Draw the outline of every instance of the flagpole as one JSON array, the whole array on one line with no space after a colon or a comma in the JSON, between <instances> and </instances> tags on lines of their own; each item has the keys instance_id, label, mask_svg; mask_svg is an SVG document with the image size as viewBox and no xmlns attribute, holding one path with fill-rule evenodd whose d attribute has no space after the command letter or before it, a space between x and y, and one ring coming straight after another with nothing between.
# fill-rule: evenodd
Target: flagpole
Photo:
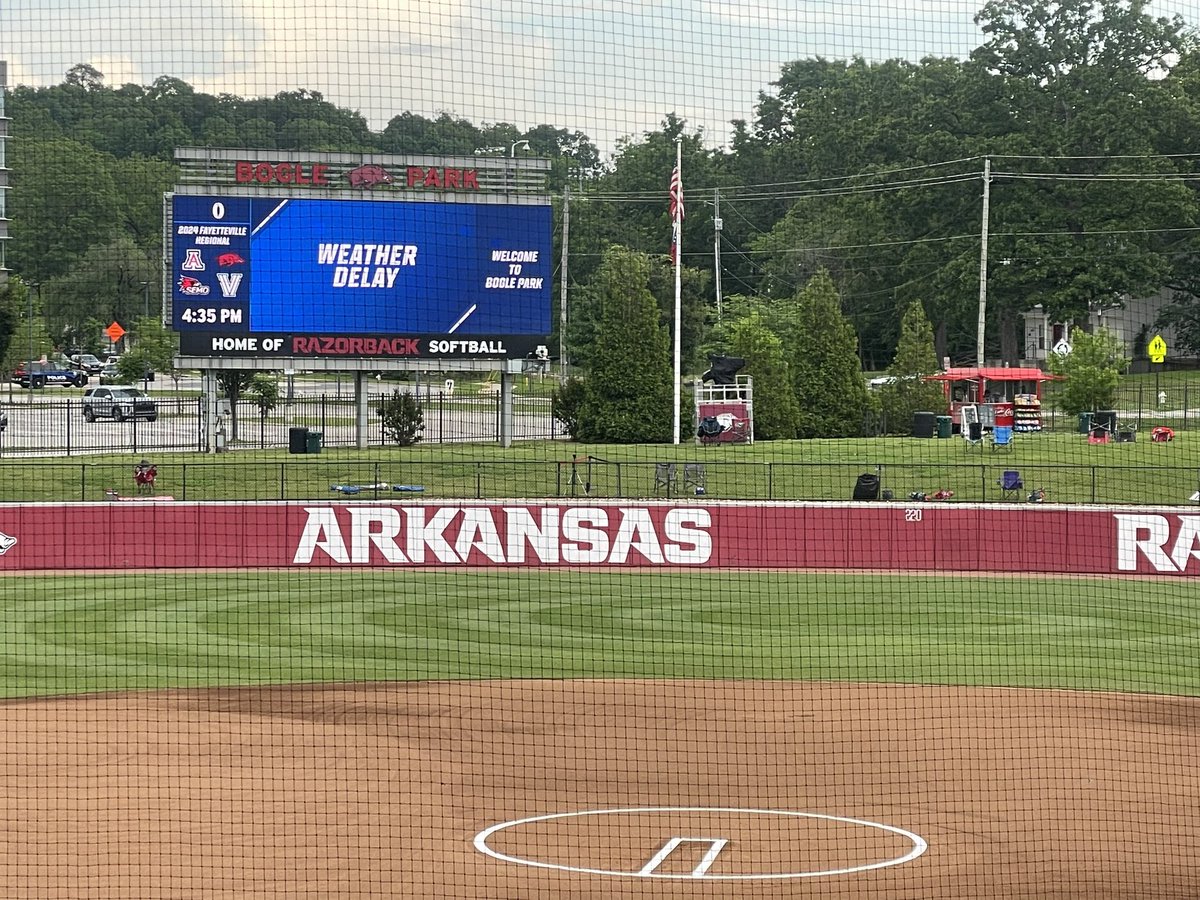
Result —
<instances>
[{"instance_id":1,"label":"flagpole","mask_svg":"<svg viewBox=\"0 0 1200 900\"><path fill-rule=\"evenodd\" d=\"M674 444L678 445L681 441L681 415L680 402L681 380L681 255L682 233L682 201L676 207L674 227L675 231L674 274L674 379L673 384ZM678 174L680 195L682 195L681 149L682 135L676 137L676 170Z\"/></svg>"}]
</instances>

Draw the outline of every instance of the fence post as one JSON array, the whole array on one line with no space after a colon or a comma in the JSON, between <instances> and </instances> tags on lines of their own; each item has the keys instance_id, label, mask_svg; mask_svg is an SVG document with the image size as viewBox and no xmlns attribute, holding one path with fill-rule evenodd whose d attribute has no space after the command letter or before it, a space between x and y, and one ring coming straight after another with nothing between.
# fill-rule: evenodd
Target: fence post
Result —
<instances>
[{"instance_id":1,"label":"fence post","mask_svg":"<svg viewBox=\"0 0 1200 900\"><path fill-rule=\"evenodd\" d=\"M980 465L981 502L986 502L987 498L987 469L986 465Z\"/></svg>"},{"instance_id":2,"label":"fence post","mask_svg":"<svg viewBox=\"0 0 1200 900\"><path fill-rule=\"evenodd\" d=\"M374 477L373 481L374 487L374 498L378 499L379 495L380 473L380 465L377 461L374 465Z\"/></svg>"},{"instance_id":3,"label":"fence post","mask_svg":"<svg viewBox=\"0 0 1200 900\"><path fill-rule=\"evenodd\" d=\"M1181 430L1187 431L1187 426L1190 403L1188 395L1188 383L1185 380L1183 390L1183 421Z\"/></svg>"},{"instance_id":4,"label":"fence post","mask_svg":"<svg viewBox=\"0 0 1200 900\"><path fill-rule=\"evenodd\" d=\"M766 462L767 472L767 500L774 500L773 475L773 462Z\"/></svg>"},{"instance_id":5,"label":"fence post","mask_svg":"<svg viewBox=\"0 0 1200 900\"><path fill-rule=\"evenodd\" d=\"M476 499L482 499L482 488L481 484L482 468L482 462L478 461L475 463L476 469Z\"/></svg>"},{"instance_id":6,"label":"fence post","mask_svg":"<svg viewBox=\"0 0 1200 900\"><path fill-rule=\"evenodd\" d=\"M280 500L284 500L286 496L286 462L280 462Z\"/></svg>"},{"instance_id":7,"label":"fence post","mask_svg":"<svg viewBox=\"0 0 1200 900\"><path fill-rule=\"evenodd\" d=\"M616 494L618 498L623 498L622 481L622 470L620 461L615 464L616 470L615 477L616 475Z\"/></svg>"},{"instance_id":8,"label":"fence post","mask_svg":"<svg viewBox=\"0 0 1200 900\"><path fill-rule=\"evenodd\" d=\"M181 464L181 501L187 501L187 462Z\"/></svg>"},{"instance_id":9,"label":"fence post","mask_svg":"<svg viewBox=\"0 0 1200 900\"><path fill-rule=\"evenodd\" d=\"M86 474L87 468L85 464L81 464L80 467L80 501L86 501Z\"/></svg>"},{"instance_id":10,"label":"fence post","mask_svg":"<svg viewBox=\"0 0 1200 900\"><path fill-rule=\"evenodd\" d=\"M66 401L65 415L66 419L65 425L66 445L66 455L71 455L71 408L72 402L69 397Z\"/></svg>"},{"instance_id":11,"label":"fence post","mask_svg":"<svg viewBox=\"0 0 1200 900\"><path fill-rule=\"evenodd\" d=\"M1093 464L1091 468L1091 502L1096 504L1096 468Z\"/></svg>"},{"instance_id":12,"label":"fence post","mask_svg":"<svg viewBox=\"0 0 1200 900\"><path fill-rule=\"evenodd\" d=\"M556 461L556 496L560 498L562 497L561 479L562 473L562 468L563 464L562 461Z\"/></svg>"},{"instance_id":13,"label":"fence post","mask_svg":"<svg viewBox=\"0 0 1200 900\"><path fill-rule=\"evenodd\" d=\"M1139 382L1138 389L1138 429L1141 430L1143 421L1143 386Z\"/></svg>"}]
</instances>

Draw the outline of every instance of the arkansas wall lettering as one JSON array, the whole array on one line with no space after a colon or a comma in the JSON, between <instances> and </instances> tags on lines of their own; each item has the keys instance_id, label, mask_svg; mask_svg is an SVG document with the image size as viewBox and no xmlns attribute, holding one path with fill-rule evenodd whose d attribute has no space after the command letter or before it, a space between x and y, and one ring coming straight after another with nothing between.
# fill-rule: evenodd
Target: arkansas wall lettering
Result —
<instances>
[{"instance_id":1,"label":"arkansas wall lettering","mask_svg":"<svg viewBox=\"0 0 1200 900\"><path fill-rule=\"evenodd\" d=\"M710 512L701 508L652 509L643 507L402 507L310 507L292 559L293 565L306 565L324 559L337 564L448 565L701 565L710 559L713 548Z\"/></svg>"}]
</instances>

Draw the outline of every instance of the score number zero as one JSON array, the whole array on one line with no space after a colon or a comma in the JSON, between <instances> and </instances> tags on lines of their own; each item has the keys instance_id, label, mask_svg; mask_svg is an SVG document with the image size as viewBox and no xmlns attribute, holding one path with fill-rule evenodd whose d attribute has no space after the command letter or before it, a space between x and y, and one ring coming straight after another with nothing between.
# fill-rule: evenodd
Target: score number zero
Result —
<instances>
[{"instance_id":1,"label":"score number zero","mask_svg":"<svg viewBox=\"0 0 1200 900\"><path fill-rule=\"evenodd\" d=\"M904 511L904 522L921 522L923 519L923 510L919 508L906 508Z\"/></svg>"}]
</instances>

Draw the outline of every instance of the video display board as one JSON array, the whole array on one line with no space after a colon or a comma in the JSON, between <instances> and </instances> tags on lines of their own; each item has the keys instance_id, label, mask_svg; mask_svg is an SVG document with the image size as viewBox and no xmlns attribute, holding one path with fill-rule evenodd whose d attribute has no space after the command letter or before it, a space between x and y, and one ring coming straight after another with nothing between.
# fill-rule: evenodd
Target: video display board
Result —
<instances>
[{"instance_id":1,"label":"video display board","mask_svg":"<svg viewBox=\"0 0 1200 900\"><path fill-rule=\"evenodd\" d=\"M550 331L551 281L551 208L529 205L175 195L172 199L173 327L180 332L182 355L504 358L529 355Z\"/></svg>"}]
</instances>

